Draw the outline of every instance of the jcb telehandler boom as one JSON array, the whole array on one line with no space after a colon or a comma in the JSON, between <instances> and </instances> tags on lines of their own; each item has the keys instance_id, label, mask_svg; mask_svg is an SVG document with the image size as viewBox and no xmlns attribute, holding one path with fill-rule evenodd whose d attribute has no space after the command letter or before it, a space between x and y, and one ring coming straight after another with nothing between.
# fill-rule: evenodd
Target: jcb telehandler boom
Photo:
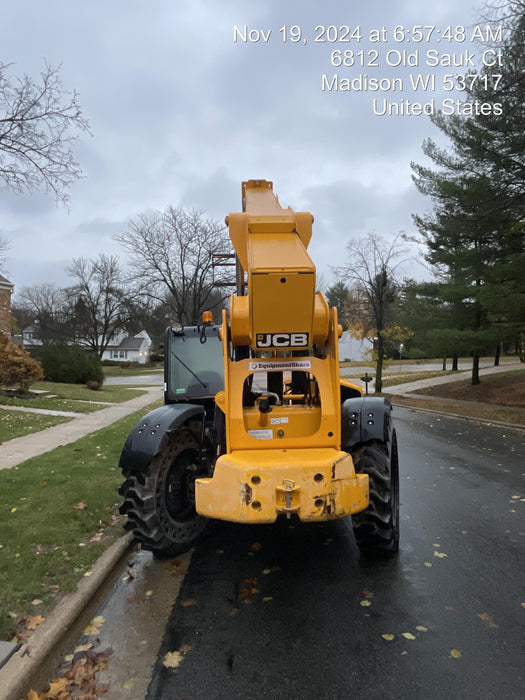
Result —
<instances>
[{"instance_id":1,"label":"jcb telehandler boom","mask_svg":"<svg viewBox=\"0 0 525 700\"><path fill-rule=\"evenodd\" d=\"M273 523L278 516L297 516L304 521L325 521L350 515L359 548L393 554L399 547L399 505L397 447L389 402L380 397L363 397L361 388L339 378L338 340L341 331L335 309L329 309L323 294L315 291L315 267L306 250L312 234L312 215L281 208L270 181L252 179L242 184L243 212L230 214L226 220L237 257L238 295L232 295L229 314L223 310L221 327L205 320L201 326L167 328L165 347L165 406L149 413L128 436L120 461L126 479L120 490L125 499L120 511L128 515L127 525L146 549L171 557L192 546L210 517L245 523Z\"/></svg>"}]
</instances>

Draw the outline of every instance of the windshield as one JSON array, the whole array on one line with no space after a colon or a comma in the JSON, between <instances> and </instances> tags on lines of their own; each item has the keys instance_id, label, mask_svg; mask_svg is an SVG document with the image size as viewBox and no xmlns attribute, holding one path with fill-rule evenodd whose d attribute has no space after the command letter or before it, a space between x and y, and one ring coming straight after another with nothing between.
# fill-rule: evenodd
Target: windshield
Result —
<instances>
[{"instance_id":1,"label":"windshield","mask_svg":"<svg viewBox=\"0 0 525 700\"><path fill-rule=\"evenodd\" d=\"M201 334L202 328L194 327L185 328L183 333L174 333L168 328L166 339L166 369L167 399L173 401L212 396L224 388L224 370L222 345L218 337L218 326L210 326L205 329L206 342L201 342Z\"/></svg>"}]
</instances>

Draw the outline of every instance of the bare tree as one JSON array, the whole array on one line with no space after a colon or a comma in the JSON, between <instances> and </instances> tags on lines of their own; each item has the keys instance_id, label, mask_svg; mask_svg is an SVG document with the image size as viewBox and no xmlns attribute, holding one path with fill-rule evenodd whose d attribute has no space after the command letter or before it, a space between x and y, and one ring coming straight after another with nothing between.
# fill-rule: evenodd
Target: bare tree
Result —
<instances>
[{"instance_id":1,"label":"bare tree","mask_svg":"<svg viewBox=\"0 0 525 700\"><path fill-rule=\"evenodd\" d=\"M40 284L22 287L16 296L15 306L23 311L26 318L31 318L31 322L37 324L40 339L45 342L56 342L64 339L66 333L67 301L64 290L59 288L53 283Z\"/></svg>"},{"instance_id":2,"label":"bare tree","mask_svg":"<svg viewBox=\"0 0 525 700\"><path fill-rule=\"evenodd\" d=\"M7 251L9 247L9 242L5 237L0 237L0 272L5 271L5 266L7 259Z\"/></svg>"},{"instance_id":3,"label":"bare tree","mask_svg":"<svg viewBox=\"0 0 525 700\"><path fill-rule=\"evenodd\" d=\"M184 324L197 324L201 312L209 307L218 306L222 297L217 295L218 271L214 267L214 255L230 252L231 248L225 227L216 221L204 218L202 211L194 210L187 211L182 208L169 206L164 212L155 212L151 214L142 214L130 222L127 232L114 236L130 255L134 280L149 298L168 304L172 308L174 319Z\"/></svg>"},{"instance_id":4,"label":"bare tree","mask_svg":"<svg viewBox=\"0 0 525 700\"><path fill-rule=\"evenodd\" d=\"M82 172L73 152L73 144L78 138L74 131L89 132L89 125L81 110L76 92L70 93L65 90L59 77L59 69L46 64L38 83L27 75L13 78L8 74L11 63L0 65L0 179L4 184L4 188L19 194L27 190L31 191L43 185L46 191L54 194L57 201L67 205L69 199L67 190L72 182L81 177Z\"/></svg>"},{"instance_id":5,"label":"bare tree","mask_svg":"<svg viewBox=\"0 0 525 700\"><path fill-rule=\"evenodd\" d=\"M346 247L348 259L346 265L335 270L341 280L350 283L350 292L346 307L347 319L350 328L359 328L362 337L371 337L375 338L376 365L375 391L379 394L382 390L382 375L386 341L391 337L394 330L394 322L392 308L397 288L396 271L403 260L398 260L404 251L400 246L400 235L395 236L391 244L385 243L381 238L370 233L366 238L350 241Z\"/></svg>"},{"instance_id":6,"label":"bare tree","mask_svg":"<svg viewBox=\"0 0 525 700\"><path fill-rule=\"evenodd\" d=\"M129 300L125 288L123 271L116 256L100 255L95 259L75 258L65 271L77 282L66 290L69 298L71 325L78 339L84 342L101 357L115 333L124 328L129 318Z\"/></svg>"}]
</instances>

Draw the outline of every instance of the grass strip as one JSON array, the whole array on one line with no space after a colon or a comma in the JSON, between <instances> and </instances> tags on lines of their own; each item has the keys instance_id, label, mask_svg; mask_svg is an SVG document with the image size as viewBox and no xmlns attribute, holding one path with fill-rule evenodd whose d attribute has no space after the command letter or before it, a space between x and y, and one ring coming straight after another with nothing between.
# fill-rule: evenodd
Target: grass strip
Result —
<instances>
[{"instance_id":1,"label":"grass strip","mask_svg":"<svg viewBox=\"0 0 525 700\"><path fill-rule=\"evenodd\" d=\"M32 433L37 432L64 422L68 422L72 418L57 416L51 416L0 409L0 444L16 437L21 437Z\"/></svg>"},{"instance_id":2,"label":"grass strip","mask_svg":"<svg viewBox=\"0 0 525 700\"><path fill-rule=\"evenodd\" d=\"M0 571L0 639L10 640L16 632L23 634L28 616L44 616L64 593L75 589L79 578L89 574L90 566L111 543L122 534L122 518L118 513L119 498L118 488L122 480L118 461L124 441L134 425L148 409L144 409L122 419L99 431L12 468L0 471L0 557L2 564Z\"/></svg>"}]
</instances>

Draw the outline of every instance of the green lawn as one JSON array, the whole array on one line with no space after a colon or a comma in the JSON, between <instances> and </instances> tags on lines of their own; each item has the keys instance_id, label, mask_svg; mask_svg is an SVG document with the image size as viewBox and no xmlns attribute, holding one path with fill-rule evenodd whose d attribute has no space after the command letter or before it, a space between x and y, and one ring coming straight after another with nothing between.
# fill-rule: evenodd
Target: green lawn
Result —
<instances>
[{"instance_id":1,"label":"green lawn","mask_svg":"<svg viewBox=\"0 0 525 700\"><path fill-rule=\"evenodd\" d=\"M57 424L72 420L66 417L52 416L0 409L0 444L14 438L26 435L43 430Z\"/></svg>"},{"instance_id":2,"label":"green lawn","mask_svg":"<svg viewBox=\"0 0 525 700\"><path fill-rule=\"evenodd\" d=\"M125 386L105 386L97 391L87 389L84 385L76 384L56 383L44 381L32 385L27 398L12 397L0 394L0 405L15 406L75 412L82 413L104 409L106 403L120 403L146 393L144 389ZM47 392L46 396L34 392Z\"/></svg>"},{"instance_id":3,"label":"green lawn","mask_svg":"<svg viewBox=\"0 0 525 700\"><path fill-rule=\"evenodd\" d=\"M134 425L149 409L144 409L78 441L27 461L16 467L0 471L0 633L0 639L11 640L17 628L23 627L22 619L29 615L45 615L62 593L75 589L77 583L107 546L122 534L122 519L118 512L119 497L118 488L122 480L118 460L126 437ZM34 606L31 601L43 601Z\"/></svg>"}]
</instances>

